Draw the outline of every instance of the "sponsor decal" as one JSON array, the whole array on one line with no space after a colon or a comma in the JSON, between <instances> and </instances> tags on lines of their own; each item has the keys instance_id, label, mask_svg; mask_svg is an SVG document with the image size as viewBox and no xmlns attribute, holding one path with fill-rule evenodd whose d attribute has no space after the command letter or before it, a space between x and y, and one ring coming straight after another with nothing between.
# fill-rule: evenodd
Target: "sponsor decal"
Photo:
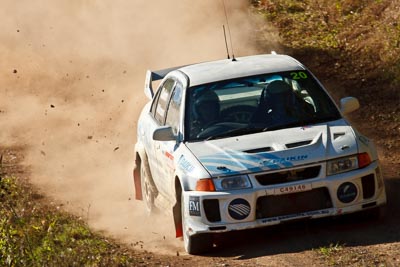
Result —
<instances>
[{"instance_id":1,"label":"sponsor decal","mask_svg":"<svg viewBox=\"0 0 400 267\"><path fill-rule=\"evenodd\" d=\"M261 223L266 223L279 221L292 219L306 217L317 215L324 215L329 214L329 210L320 210L316 211L313 211L295 214L280 216L271 218L263 219L262 218Z\"/></svg>"},{"instance_id":2,"label":"sponsor decal","mask_svg":"<svg viewBox=\"0 0 400 267\"><path fill-rule=\"evenodd\" d=\"M354 201L357 196L358 191L356 186L352 183L348 182L344 182L346 183L341 184L338 189L337 192L337 196L340 201L344 203L349 203L353 201Z\"/></svg>"},{"instance_id":3,"label":"sponsor decal","mask_svg":"<svg viewBox=\"0 0 400 267\"><path fill-rule=\"evenodd\" d=\"M235 199L229 204L228 209L229 214L233 219L240 220L247 218L250 213L251 209L250 204L244 199Z\"/></svg>"},{"instance_id":4,"label":"sponsor decal","mask_svg":"<svg viewBox=\"0 0 400 267\"><path fill-rule=\"evenodd\" d=\"M194 166L188 161L187 161L183 155L179 158L178 165L182 170L188 173L192 172L194 170Z\"/></svg>"},{"instance_id":5,"label":"sponsor decal","mask_svg":"<svg viewBox=\"0 0 400 267\"><path fill-rule=\"evenodd\" d=\"M244 170L254 172L262 171L268 169L277 170L277 169L293 167L294 166L293 162L303 161L308 159L308 155L304 154L300 155L292 155L285 157L278 157L275 155L267 152L255 154L250 154L245 152L232 150L226 150L226 153L218 153L213 155L209 155L198 158L204 166L211 172L219 173L228 171L228 169L231 174L243 172Z\"/></svg>"},{"instance_id":6,"label":"sponsor decal","mask_svg":"<svg viewBox=\"0 0 400 267\"><path fill-rule=\"evenodd\" d=\"M172 161L174 160L174 158L172 154L167 151L166 150L165 155L166 157Z\"/></svg>"},{"instance_id":7,"label":"sponsor decal","mask_svg":"<svg viewBox=\"0 0 400 267\"><path fill-rule=\"evenodd\" d=\"M308 157L308 155L296 155L294 156L290 156L283 158L266 159L260 162L260 165L264 166L268 166L273 165L280 164L284 165L285 163L295 161L299 161L306 160Z\"/></svg>"},{"instance_id":8,"label":"sponsor decal","mask_svg":"<svg viewBox=\"0 0 400 267\"><path fill-rule=\"evenodd\" d=\"M166 166L170 169L168 170L175 170L174 159L174 157L170 152L163 150L162 153L164 155L170 160L166 161L165 162Z\"/></svg>"},{"instance_id":9,"label":"sponsor decal","mask_svg":"<svg viewBox=\"0 0 400 267\"><path fill-rule=\"evenodd\" d=\"M217 169L224 172L231 172L231 170L225 166L218 166Z\"/></svg>"},{"instance_id":10,"label":"sponsor decal","mask_svg":"<svg viewBox=\"0 0 400 267\"><path fill-rule=\"evenodd\" d=\"M189 196L189 215L192 216L201 216L200 205L200 198L197 196Z\"/></svg>"}]
</instances>

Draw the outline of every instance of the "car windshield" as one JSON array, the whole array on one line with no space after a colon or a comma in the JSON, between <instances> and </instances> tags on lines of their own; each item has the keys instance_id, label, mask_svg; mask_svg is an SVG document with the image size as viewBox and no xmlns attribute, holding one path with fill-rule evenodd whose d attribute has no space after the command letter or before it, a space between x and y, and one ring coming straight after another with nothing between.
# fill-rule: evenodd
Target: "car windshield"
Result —
<instances>
[{"instance_id":1,"label":"car windshield","mask_svg":"<svg viewBox=\"0 0 400 267\"><path fill-rule=\"evenodd\" d=\"M307 125L340 119L340 113L330 98L308 71L290 71L280 73L268 74L222 81L193 87L188 90L185 120L185 136L188 141L195 141L215 139L253 133Z\"/></svg>"}]
</instances>

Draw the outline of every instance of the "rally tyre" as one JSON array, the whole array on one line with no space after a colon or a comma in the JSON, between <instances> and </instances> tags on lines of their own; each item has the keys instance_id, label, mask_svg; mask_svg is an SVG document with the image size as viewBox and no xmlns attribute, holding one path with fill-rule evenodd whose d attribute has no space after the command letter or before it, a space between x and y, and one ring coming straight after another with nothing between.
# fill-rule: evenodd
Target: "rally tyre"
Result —
<instances>
[{"instance_id":1,"label":"rally tyre","mask_svg":"<svg viewBox=\"0 0 400 267\"><path fill-rule=\"evenodd\" d=\"M192 255L197 255L202 254L208 252L212 249L213 245L211 235L209 234L198 234L196 235L190 236L186 236L186 238L184 234L184 239L187 238L187 242L185 239L185 248L188 253Z\"/></svg>"},{"instance_id":2,"label":"rally tyre","mask_svg":"<svg viewBox=\"0 0 400 267\"><path fill-rule=\"evenodd\" d=\"M189 235L188 230L187 228L186 230L185 220L185 216L184 207L185 207L183 195L182 193L181 201L181 205L182 211L181 210L182 218L183 236L184 246L187 253L194 255L198 255L204 253L205 253L211 250L213 246L213 239L211 234L203 233L204 234Z\"/></svg>"},{"instance_id":3,"label":"rally tyre","mask_svg":"<svg viewBox=\"0 0 400 267\"><path fill-rule=\"evenodd\" d=\"M377 207L364 211L364 214L363 214L366 220L377 221L375 222L382 221L383 221L385 217L386 212L385 207L380 207L382 206L378 207Z\"/></svg>"},{"instance_id":4,"label":"rally tyre","mask_svg":"<svg viewBox=\"0 0 400 267\"><path fill-rule=\"evenodd\" d=\"M143 162L142 162L140 167L141 187L142 192L143 200L145 203L146 208L146 212L150 215L154 213L155 209L154 202L155 197L152 188L152 186L148 172L148 170Z\"/></svg>"}]
</instances>

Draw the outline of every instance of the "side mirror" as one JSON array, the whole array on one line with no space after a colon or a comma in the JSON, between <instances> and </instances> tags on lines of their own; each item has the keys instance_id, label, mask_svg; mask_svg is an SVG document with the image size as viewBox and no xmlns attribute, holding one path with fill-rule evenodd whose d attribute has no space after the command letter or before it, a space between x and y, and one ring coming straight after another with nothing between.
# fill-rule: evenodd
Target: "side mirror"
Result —
<instances>
[{"instance_id":1,"label":"side mirror","mask_svg":"<svg viewBox=\"0 0 400 267\"><path fill-rule=\"evenodd\" d=\"M340 100L340 107L342 114L348 114L358 109L360 106L358 99L354 97L345 97Z\"/></svg>"},{"instance_id":2,"label":"side mirror","mask_svg":"<svg viewBox=\"0 0 400 267\"><path fill-rule=\"evenodd\" d=\"M164 126L157 128L153 133L153 140L160 141L175 141L176 139L176 137L173 132L171 127L169 126Z\"/></svg>"}]
</instances>

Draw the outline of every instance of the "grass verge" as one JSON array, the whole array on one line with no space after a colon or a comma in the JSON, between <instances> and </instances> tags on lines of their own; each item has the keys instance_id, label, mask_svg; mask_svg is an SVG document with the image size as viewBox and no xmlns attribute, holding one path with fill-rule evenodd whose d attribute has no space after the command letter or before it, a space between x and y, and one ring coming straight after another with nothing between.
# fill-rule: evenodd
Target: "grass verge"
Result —
<instances>
[{"instance_id":1,"label":"grass verge","mask_svg":"<svg viewBox=\"0 0 400 267\"><path fill-rule=\"evenodd\" d=\"M0 266L117 266L140 265L140 259L135 258L130 251L92 232L84 221L62 211L57 207L45 203L40 195L36 194L16 177L5 174L4 168L0 168Z\"/></svg>"}]
</instances>

